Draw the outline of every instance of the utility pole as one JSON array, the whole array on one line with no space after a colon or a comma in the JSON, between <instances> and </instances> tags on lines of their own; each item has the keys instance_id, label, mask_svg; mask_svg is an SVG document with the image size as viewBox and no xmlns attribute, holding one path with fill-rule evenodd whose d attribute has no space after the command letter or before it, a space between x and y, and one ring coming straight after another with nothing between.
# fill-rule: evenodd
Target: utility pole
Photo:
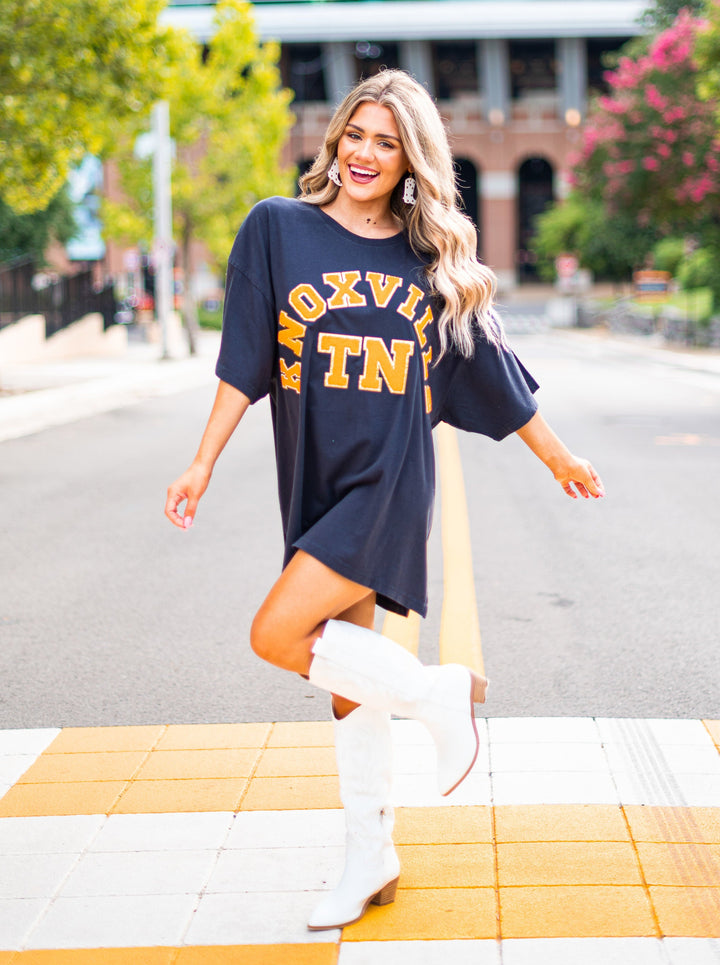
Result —
<instances>
[{"instance_id":1,"label":"utility pole","mask_svg":"<svg viewBox=\"0 0 720 965\"><path fill-rule=\"evenodd\" d=\"M172 264L173 244L172 233L171 182L171 143L169 133L169 105L167 101L157 101L152 109L154 228L153 250L155 266L155 308L161 331L162 359L170 358L168 346L169 317L173 307L173 287Z\"/></svg>"}]
</instances>

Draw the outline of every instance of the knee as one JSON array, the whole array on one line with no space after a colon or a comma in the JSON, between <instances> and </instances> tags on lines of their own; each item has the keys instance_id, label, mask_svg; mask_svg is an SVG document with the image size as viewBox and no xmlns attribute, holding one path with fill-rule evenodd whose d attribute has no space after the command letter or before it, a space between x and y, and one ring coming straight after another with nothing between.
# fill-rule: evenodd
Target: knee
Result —
<instances>
[{"instance_id":1,"label":"knee","mask_svg":"<svg viewBox=\"0 0 720 965\"><path fill-rule=\"evenodd\" d=\"M273 630L272 621L262 609L256 614L251 626L250 635L251 648L257 656L266 661L272 663L277 663L277 646L276 635Z\"/></svg>"},{"instance_id":2,"label":"knee","mask_svg":"<svg viewBox=\"0 0 720 965\"><path fill-rule=\"evenodd\" d=\"M250 632L250 643L253 650L260 658L282 669L307 675L311 659L312 636L304 637L298 629L297 620L287 620L282 611L278 613L272 606L264 604L254 618Z\"/></svg>"}]
</instances>

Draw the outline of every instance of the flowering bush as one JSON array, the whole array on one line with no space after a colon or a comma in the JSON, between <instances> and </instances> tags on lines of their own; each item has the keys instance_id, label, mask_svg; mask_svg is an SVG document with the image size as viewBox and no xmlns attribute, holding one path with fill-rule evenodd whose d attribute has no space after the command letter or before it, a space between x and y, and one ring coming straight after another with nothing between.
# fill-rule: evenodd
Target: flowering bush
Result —
<instances>
[{"instance_id":1,"label":"flowering bush","mask_svg":"<svg viewBox=\"0 0 720 965\"><path fill-rule=\"evenodd\" d=\"M575 187L584 195L603 201L609 211L632 213L642 225L654 223L665 230L689 228L701 221L720 203L720 138L716 120L717 103L698 97L698 66L695 55L698 37L706 24L682 10L671 27L655 37L646 53L636 59L622 56L616 69L605 74L611 93L598 99L589 117L580 153L571 162Z\"/></svg>"}]
</instances>

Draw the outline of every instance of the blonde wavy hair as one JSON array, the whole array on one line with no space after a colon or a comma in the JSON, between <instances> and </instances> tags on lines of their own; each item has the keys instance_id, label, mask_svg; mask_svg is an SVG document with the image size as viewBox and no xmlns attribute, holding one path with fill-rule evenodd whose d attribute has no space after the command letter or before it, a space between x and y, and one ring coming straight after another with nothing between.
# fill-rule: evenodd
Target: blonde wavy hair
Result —
<instances>
[{"instance_id":1,"label":"blonde wavy hair","mask_svg":"<svg viewBox=\"0 0 720 965\"><path fill-rule=\"evenodd\" d=\"M350 118L363 103L372 102L391 109L416 183L416 205L406 205L402 199L404 177L400 180L391 197L391 211L402 224L412 248L426 263L425 272L431 294L440 298L443 306L438 325L442 355L451 345L463 355L470 356L474 350L474 335L476 326L491 344L499 345L503 340L502 326L493 308L496 286L495 274L478 260L476 231L471 221L460 210L452 158L446 132L437 108L427 91L403 70L383 70L357 85L339 105L327 129L324 143L312 166L300 180L301 199L311 204L328 205L336 196L340 188L327 178L328 170L336 156L338 144Z\"/></svg>"}]
</instances>

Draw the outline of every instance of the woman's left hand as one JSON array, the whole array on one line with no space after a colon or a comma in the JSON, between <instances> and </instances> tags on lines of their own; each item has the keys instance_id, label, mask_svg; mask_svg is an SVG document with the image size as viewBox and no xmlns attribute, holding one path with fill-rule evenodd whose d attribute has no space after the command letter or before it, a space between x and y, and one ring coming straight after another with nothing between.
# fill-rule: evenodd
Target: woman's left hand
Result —
<instances>
[{"instance_id":1,"label":"woman's left hand","mask_svg":"<svg viewBox=\"0 0 720 965\"><path fill-rule=\"evenodd\" d=\"M599 498L606 494L599 476L588 460L574 456L546 423L540 412L536 411L532 418L517 431L518 435L550 470L567 495L576 500L578 494L586 499L590 497Z\"/></svg>"},{"instance_id":2,"label":"woman's left hand","mask_svg":"<svg viewBox=\"0 0 720 965\"><path fill-rule=\"evenodd\" d=\"M568 454L570 458L565 465L554 468L553 475L568 496L575 499L579 495L584 498L601 498L606 494L601 479L589 461L585 459L576 457Z\"/></svg>"}]
</instances>

